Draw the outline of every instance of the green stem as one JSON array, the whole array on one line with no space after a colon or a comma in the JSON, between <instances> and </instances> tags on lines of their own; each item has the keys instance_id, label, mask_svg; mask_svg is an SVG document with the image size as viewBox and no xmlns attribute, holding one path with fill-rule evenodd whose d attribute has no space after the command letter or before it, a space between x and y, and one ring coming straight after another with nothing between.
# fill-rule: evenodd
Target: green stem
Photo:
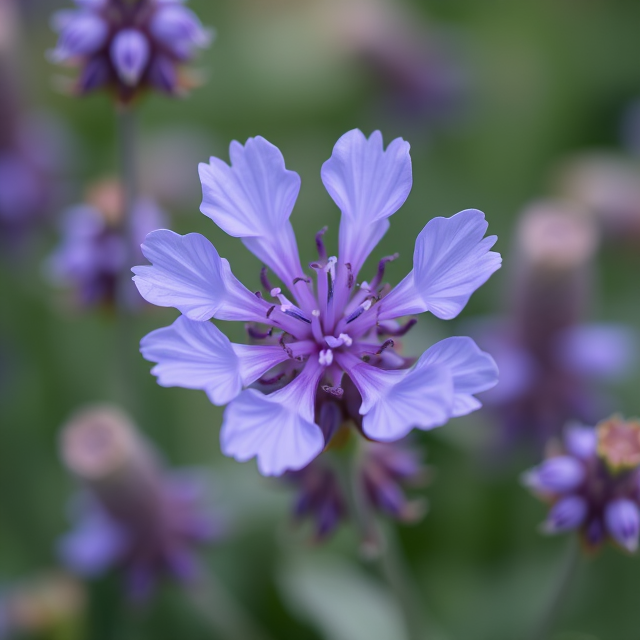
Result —
<instances>
[{"instance_id":1,"label":"green stem","mask_svg":"<svg viewBox=\"0 0 640 640\"><path fill-rule=\"evenodd\" d=\"M119 230L123 241L125 256L123 267L118 279L116 294L117 319L116 328L117 386L118 396L130 410L133 396L131 381L131 373L137 348L132 333L131 290L131 268L134 264L134 239L132 235L133 226L132 222L137 194L136 147L136 117L132 107L121 107L117 113L120 179L123 196L123 212Z\"/></svg>"},{"instance_id":2,"label":"green stem","mask_svg":"<svg viewBox=\"0 0 640 640\"><path fill-rule=\"evenodd\" d=\"M343 455L337 469L344 493L349 503L349 510L353 517L362 543L361 552L364 559L375 563L395 597L403 620L408 640L425 640L426 636L424 620L416 602L417 589L413 584L406 569L406 565L399 545L389 529L385 535L368 500L359 470L359 457L356 453Z\"/></svg>"},{"instance_id":3,"label":"green stem","mask_svg":"<svg viewBox=\"0 0 640 640\"><path fill-rule=\"evenodd\" d=\"M203 620L207 622L216 635L229 640L271 640L268 634L260 628L251 616L214 575L203 576L201 581L188 590L189 599Z\"/></svg>"},{"instance_id":4,"label":"green stem","mask_svg":"<svg viewBox=\"0 0 640 640\"><path fill-rule=\"evenodd\" d=\"M578 566L580 557L580 550L577 538L574 535L570 540L566 549L564 558L553 589L540 618L533 628L533 632L529 636L530 640L546 640L548 639L556 621L559 613L566 600Z\"/></svg>"}]
</instances>

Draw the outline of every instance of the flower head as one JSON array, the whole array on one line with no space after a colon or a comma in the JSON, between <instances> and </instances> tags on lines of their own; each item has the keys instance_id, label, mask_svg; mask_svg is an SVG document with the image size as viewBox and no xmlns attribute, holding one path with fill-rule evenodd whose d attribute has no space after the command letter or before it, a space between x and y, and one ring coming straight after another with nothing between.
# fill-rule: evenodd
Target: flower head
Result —
<instances>
[{"instance_id":1,"label":"flower head","mask_svg":"<svg viewBox=\"0 0 640 640\"><path fill-rule=\"evenodd\" d=\"M59 543L60 554L67 567L83 576L93 577L115 567L124 572L132 597L146 597L161 575L168 574L183 582L197 577L198 568L194 548L215 538L218 529L204 505L204 486L195 476L175 471L165 471L155 453L137 432L127 417L115 407L89 407L74 416L63 431L61 453L67 468L83 482L85 488L73 505L74 528Z\"/></svg>"},{"instance_id":2,"label":"flower head","mask_svg":"<svg viewBox=\"0 0 640 640\"><path fill-rule=\"evenodd\" d=\"M74 206L66 212L61 229L62 236L60 244L47 261L47 275L55 284L73 289L78 303L84 307L101 305L109 306L115 303L119 277L125 268L130 255L138 259L140 242L151 231L166 224L166 216L152 200L139 199L134 207L131 219L125 222L130 228L124 228L124 210L122 190L118 182L106 180L92 185L86 203ZM133 288L129 292L127 302L133 305L140 300Z\"/></svg>"},{"instance_id":3,"label":"flower head","mask_svg":"<svg viewBox=\"0 0 640 640\"><path fill-rule=\"evenodd\" d=\"M543 528L548 534L578 529L585 544L592 549L598 547L609 537L620 546L631 552L636 551L640 534L640 422L614 416L598 424L595 428L573 425L565 429L563 441L554 447L545 461L525 474L523 478L526 485L542 498L550 502L552 506Z\"/></svg>"},{"instance_id":4,"label":"flower head","mask_svg":"<svg viewBox=\"0 0 640 640\"><path fill-rule=\"evenodd\" d=\"M150 233L141 248L152 265L134 268L135 281L143 298L157 305L177 307L183 314L171 326L152 332L140 342L144 358L157 363L153 370L161 386L179 386L205 390L214 404L227 405L221 432L222 452L243 462L257 456L259 470L267 476L304 468L324 449L342 423L350 421L369 439L388 443L405 437L413 428L431 429L481 406L473 395L497 384L496 364L468 338L452 337L431 347L417 361L400 356L398 339L415 323L398 324L399 317L430 311L439 318L450 319L459 314L473 292L500 266L500 255L490 251L496 236L483 238L488 226L482 212L468 209L451 218L435 218L428 222L416 241L413 270L393 289L383 283L385 266L394 256L382 259L371 281L359 280L360 269L389 226L388 218L404 204L412 185L409 144L397 138L384 150L380 131L367 138L357 129L342 136L322 169L323 183L342 212L338 257L327 252L322 231L316 236L319 257L308 265L316 286L302 267L289 218L301 185L299 175L286 169L281 152L262 137L249 139L244 146L234 141L230 146L231 166L216 157L199 167L204 194L201 211L229 234L238 238L281 280L281 285L270 282L266 267L261 274L265 294L249 292L231 273L230 265L201 234L179 235L165 229ZM208 319L245 321L252 345L234 344Z\"/></svg>"},{"instance_id":5,"label":"flower head","mask_svg":"<svg viewBox=\"0 0 640 640\"><path fill-rule=\"evenodd\" d=\"M51 60L57 63L68 63L79 66L81 70L76 89L80 95L104 87L113 88L121 101L128 102L144 87L170 94L184 93L191 83L180 73L179 67L193 58L197 50L208 46L212 34L203 27L196 15L179 0L77 0L77 9L60 11L54 14L52 26L60 34L57 46L50 53Z\"/></svg>"}]
</instances>

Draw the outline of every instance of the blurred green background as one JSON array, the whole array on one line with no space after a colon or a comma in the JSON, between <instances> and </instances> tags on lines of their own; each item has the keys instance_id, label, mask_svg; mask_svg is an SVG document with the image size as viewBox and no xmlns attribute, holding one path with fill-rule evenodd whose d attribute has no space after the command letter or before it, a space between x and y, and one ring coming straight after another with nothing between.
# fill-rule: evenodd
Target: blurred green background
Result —
<instances>
[{"instance_id":1,"label":"blurred green background","mask_svg":"<svg viewBox=\"0 0 640 640\"><path fill-rule=\"evenodd\" d=\"M566 156L596 147L620 151L620 119L629 102L640 94L640 4L635 0L408 0L384 5L387 11L401 11L426 38L440 43L457 72L461 89L449 114L408 113L393 108L377 71L354 51L351 4L346 0L191 0L190 5L218 36L196 64L207 80L184 101L151 96L139 102L140 135L147 141L173 131L190 137L177 162L189 184L179 205L168 206L175 232L202 231L230 261L236 276L250 288L259 288L259 262L197 211L201 197L196 164L212 154L227 159L229 141L261 134L282 149L288 167L300 173L303 187L292 218L304 262L313 258L315 232L328 223L330 243L335 246L340 213L322 187L319 170L338 137L351 128L382 131L386 142L400 135L412 144L414 188L368 266L373 270L376 257L399 251L401 258L389 266L387 278L396 283L411 267L414 238L430 218L472 207L484 210L505 260L503 268L482 288L457 320L446 323L424 316L407 343L411 351L463 330L460 326L474 316L499 313L504 307L512 255L510 237L518 214L530 200L552 194L554 170ZM58 430L73 410L89 402L120 399L114 377L115 322L107 313L68 309L42 276L42 261L56 243L55 229L47 228L21 260L0 261L0 585L9 585L55 566L54 540L68 528L65 506L74 486L58 459ZM175 466L203 466L211 472L218 506L227 514L232 535L203 553L208 567L277 640L351 637L349 616L357 615L369 640L396 640L367 618L384 584L357 558L355 533L346 526L323 548L310 547L304 534L289 527L289 488L259 476L253 462L241 465L220 455L217 437L222 414L201 392L159 388L142 357L135 358L126 408ZM533 454L519 451L496 470L488 465L485 446L493 427L481 412L418 437L436 474L427 490L430 512L419 525L397 527L418 597L445 638L461 640L514 640L523 638L545 602L559 568L567 540L543 537L536 529L546 510L519 485L519 474L537 460ZM77 100L57 92L52 78L60 73L43 56L56 40L48 25L50 10L65 4L31 2L23 26L22 79L31 103L60 117L74 139L65 182L67 205L80 201L85 183L117 171L114 109L104 94ZM559 622L556 640L636 640L640 635L640 562L609 548L583 562ZM175 586L165 585L147 608L131 611L118 602L115 583L107 579L91 586L84 638L192 640L218 637ZM595 319L614 320L638 328L638 249L605 245L599 254ZM135 321L135 340L174 319L174 310L147 308ZM638 414L637 376L615 388L621 413ZM146 152L140 143L139 163L158 162ZM335 565L334 580L313 574ZM361 1L361 11L378 11L381 4ZM232 339L241 339L242 327L225 327ZM328 587L306 590L307 581Z\"/></svg>"}]
</instances>

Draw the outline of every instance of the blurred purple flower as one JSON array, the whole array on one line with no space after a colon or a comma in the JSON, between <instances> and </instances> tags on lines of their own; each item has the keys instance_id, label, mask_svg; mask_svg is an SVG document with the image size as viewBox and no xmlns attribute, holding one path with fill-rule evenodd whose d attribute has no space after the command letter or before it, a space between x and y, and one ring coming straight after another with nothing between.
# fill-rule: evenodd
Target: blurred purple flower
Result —
<instances>
[{"instance_id":1,"label":"blurred purple flower","mask_svg":"<svg viewBox=\"0 0 640 640\"><path fill-rule=\"evenodd\" d=\"M51 26L60 34L57 46L48 54L53 62L79 66L81 70L75 91L82 94L105 87L113 89L121 102L129 102L142 89L148 88L175 95L183 93L195 83L180 73L180 67L194 58L197 50L208 47L212 37L211 32L203 27L196 15L179 0L75 0L78 9L60 11L54 14Z\"/></svg>"},{"instance_id":2,"label":"blurred purple flower","mask_svg":"<svg viewBox=\"0 0 640 640\"><path fill-rule=\"evenodd\" d=\"M388 218L405 202L412 185L409 145L399 137L384 150L380 131L367 138L357 129L342 136L322 169L323 183L342 212L338 258L327 255L322 230L316 237L319 259L309 265L317 277L317 294L302 268L290 217L300 186L300 176L286 169L281 152L262 137L249 139L244 147L235 141L230 146L231 166L216 157L199 167L204 194L201 210L229 235L242 238L245 245L278 276L296 301L292 302L279 286L272 286L264 268L261 282L273 302L249 291L233 275L227 262L201 234L179 235L165 229L151 233L141 248L153 266L134 267L136 285L147 302L178 308L183 314L172 326L154 331L140 342L144 358L157 363L153 370L160 384L205 390L213 404L227 404L221 434L222 452L243 462L257 456L260 473L271 476L306 467L323 449L336 428L335 418L351 419L368 438L388 443L405 437L413 427L431 429L480 408L474 394L492 387L497 381L496 363L469 338L450 338L431 347L416 361L400 357L393 342L416 322L400 327L396 318L428 311L445 320L458 316L472 294L501 265L500 255L490 250L497 238L484 236L488 225L482 212L468 209L451 218L432 218L417 238L412 272L394 289L382 284L387 257L381 260L373 280L356 285L360 269L389 226ZM233 344L209 319L246 321L254 345ZM324 405L336 405L336 410L324 410Z\"/></svg>"},{"instance_id":3,"label":"blurred purple flower","mask_svg":"<svg viewBox=\"0 0 640 640\"><path fill-rule=\"evenodd\" d=\"M501 384L482 397L487 406L494 411L501 426L502 446L508 446L524 441L541 446L552 436L557 435L568 420L592 422L606 409L606 400L597 390L595 382L621 377L629 370L635 348L634 335L623 326L599 324L589 325L581 324L586 313L592 285L590 265L598 243L598 233L593 221L586 215L560 202L546 202L531 206L522 216L517 232L513 283L508 317L488 323L480 330L479 343L493 353L501 372Z\"/></svg>"},{"instance_id":4,"label":"blurred purple flower","mask_svg":"<svg viewBox=\"0 0 640 640\"><path fill-rule=\"evenodd\" d=\"M80 306L110 305L115 304L118 280L131 256L137 261L141 258L140 244L150 231L166 226L167 217L152 200L139 199L128 222L130 230L122 229L123 209L121 188L117 182L107 180L93 186L86 204L77 205L66 212L61 229L62 237L60 245L49 258L46 267L46 275L57 285L73 289ZM128 302L133 306L141 300L132 286L129 291ZM127 241L132 242L130 247L126 246Z\"/></svg>"},{"instance_id":5,"label":"blurred purple flower","mask_svg":"<svg viewBox=\"0 0 640 640\"><path fill-rule=\"evenodd\" d=\"M614 416L592 428L575 424L565 428L563 440L552 445L548 457L543 463L524 474L523 481L534 492L552 505L543 529L547 534L578 530L587 548L597 548L609 537L621 547L630 552L637 550L640 533L640 422Z\"/></svg>"},{"instance_id":6,"label":"blurred purple flower","mask_svg":"<svg viewBox=\"0 0 640 640\"><path fill-rule=\"evenodd\" d=\"M72 517L75 527L59 541L59 554L67 567L82 576L94 577L116 567L124 572L132 598L147 597L161 576L167 574L180 581L191 581L199 575L195 548L220 536L221 528L205 505L205 485L200 477L190 473L165 470L154 452L138 433L125 415L114 407L90 407L74 416L62 432L62 457L69 470L83 482L85 488L73 504Z\"/></svg>"},{"instance_id":7,"label":"blurred purple flower","mask_svg":"<svg viewBox=\"0 0 640 640\"><path fill-rule=\"evenodd\" d=\"M391 443L381 443L365 441L357 459L356 480L370 510L376 511L403 522L413 522L419 519L425 511L424 500L409 500L405 494L404 487L424 486L427 476L427 470L420 455L407 439ZM331 450L299 471L288 471L282 478L297 488L297 494L293 511L294 520L301 521L307 518L313 522L315 540L319 542L330 536L342 521L354 516L349 512L350 500L336 470L339 460L331 459ZM339 452L336 456L344 456Z\"/></svg>"}]
</instances>

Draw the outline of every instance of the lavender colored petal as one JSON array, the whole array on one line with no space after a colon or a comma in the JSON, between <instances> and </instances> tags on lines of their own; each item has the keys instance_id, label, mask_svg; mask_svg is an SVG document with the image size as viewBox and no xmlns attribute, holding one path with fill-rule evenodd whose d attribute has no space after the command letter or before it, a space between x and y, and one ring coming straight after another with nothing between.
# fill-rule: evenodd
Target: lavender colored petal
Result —
<instances>
[{"instance_id":1,"label":"lavender colored petal","mask_svg":"<svg viewBox=\"0 0 640 640\"><path fill-rule=\"evenodd\" d=\"M404 437L415 427L426 430L442 425L450 418L453 404L453 380L450 370L445 366L416 367L408 371L391 371L379 369L360 361L353 366L347 366L347 372L362 396L362 404L359 411L363 418L363 431L369 437L380 442L391 442Z\"/></svg>"},{"instance_id":2,"label":"lavender colored petal","mask_svg":"<svg viewBox=\"0 0 640 640\"><path fill-rule=\"evenodd\" d=\"M322 431L314 422L314 402L317 385L323 369L316 363L309 361L300 375L286 386L268 396L252 389L246 390L228 406L225 412L220 437L223 453L243 462L256 456L260 473L266 476L280 475L289 470L299 470L311 462L324 449L324 439Z\"/></svg>"},{"instance_id":3,"label":"lavender colored petal","mask_svg":"<svg viewBox=\"0 0 640 640\"><path fill-rule=\"evenodd\" d=\"M452 417L456 417L466 415L480 408L482 404L473 395L494 387L498 381L498 369L496 363L490 355L482 351L470 337L453 337L444 340L434 345L425 352L419 361L417 367L428 367L441 365L449 368L453 379L454 395Z\"/></svg>"},{"instance_id":4,"label":"lavender colored petal","mask_svg":"<svg viewBox=\"0 0 640 640\"><path fill-rule=\"evenodd\" d=\"M196 15L189 9L178 4L168 4L158 9L151 20L150 29L153 36L176 55L183 59L187 59L193 55L194 48L206 48L212 40L212 34L204 28Z\"/></svg>"},{"instance_id":5,"label":"lavender colored petal","mask_svg":"<svg viewBox=\"0 0 640 640\"><path fill-rule=\"evenodd\" d=\"M614 379L622 377L630 371L635 361L638 349L636 334L630 328L618 325L608 324L591 324L574 327L562 334L558 346L558 355L565 367L581 375L585 375L603 379Z\"/></svg>"},{"instance_id":6,"label":"lavender colored petal","mask_svg":"<svg viewBox=\"0 0 640 640\"><path fill-rule=\"evenodd\" d=\"M571 424L564 429L564 443L568 453L580 459L587 460L596 454L597 450L597 435L595 429L592 427L583 426L578 424Z\"/></svg>"},{"instance_id":7,"label":"lavender colored petal","mask_svg":"<svg viewBox=\"0 0 640 640\"><path fill-rule=\"evenodd\" d=\"M635 552L638 547L638 541L640 533L640 512L636 503L631 500L625 498L621 498L609 503L606 508L604 516L606 527L609 533L614 540L623 547L630 552Z\"/></svg>"},{"instance_id":8,"label":"lavender colored petal","mask_svg":"<svg viewBox=\"0 0 640 640\"><path fill-rule=\"evenodd\" d=\"M274 366L288 359L288 354L278 346L257 346L235 345L212 323L193 321L182 315L170 326L153 331L141 340L141 352L146 359L158 363L151 371L158 379L158 384L167 387L175 386L204 390L214 405L225 405L235 398L245 386L249 385Z\"/></svg>"},{"instance_id":9,"label":"lavender colored petal","mask_svg":"<svg viewBox=\"0 0 640 640\"><path fill-rule=\"evenodd\" d=\"M558 456L549 459L525 474L523 479L525 484L536 491L547 493L565 493L575 490L584 481L586 474L584 466L577 460L570 456Z\"/></svg>"},{"instance_id":10,"label":"lavender colored petal","mask_svg":"<svg viewBox=\"0 0 640 640\"><path fill-rule=\"evenodd\" d=\"M501 265L501 254L489 250L497 240L496 236L483 237L488 227L484 214L471 208L448 218L437 217L429 221L417 238L414 254L414 270L380 302L379 321L387 320L402 316L429 311L441 319L451 319L457 316L467 303L473 292L483 284Z\"/></svg>"},{"instance_id":11,"label":"lavender colored petal","mask_svg":"<svg viewBox=\"0 0 640 640\"><path fill-rule=\"evenodd\" d=\"M386 232L389 226L388 218L400 208L407 198L412 186L411 160L409 153L410 145L401 138L394 139L384 150L381 131L376 131L367 139L360 130L354 129L341 137L334 147L331 158L323 164L321 175L325 187L341 211L339 254L342 262L351 264L353 272L356 276L364 262Z\"/></svg>"},{"instance_id":12,"label":"lavender colored petal","mask_svg":"<svg viewBox=\"0 0 640 640\"><path fill-rule=\"evenodd\" d=\"M266 303L262 302L233 276L227 261L221 258L214 247L204 236L194 233L183 236L164 229L150 233L142 246L143 255L151 262L153 266L139 266L132 269L135 275L133 279L142 297L149 302L158 306L175 307L191 319L201 321L214 317L225 320L264 321Z\"/></svg>"},{"instance_id":13,"label":"lavender colored petal","mask_svg":"<svg viewBox=\"0 0 640 640\"><path fill-rule=\"evenodd\" d=\"M210 158L209 164L200 163L199 171L203 192L201 211L229 235L242 238L246 246L278 275L288 287L293 288L293 279L303 274L299 259L296 241L289 219L300 189L300 178L297 173L286 169L283 157L279 149L259 136L248 140L244 146L235 141L230 144L231 167L216 157Z\"/></svg>"},{"instance_id":14,"label":"lavender colored petal","mask_svg":"<svg viewBox=\"0 0 640 640\"><path fill-rule=\"evenodd\" d=\"M547 533L558 533L571 530L576 529L582 525L586 517L588 508L584 498L577 496L568 496L558 501L551 509L547 519L543 526L543 530Z\"/></svg>"},{"instance_id":15,"label":"lavender colored petal","mask_svg":"<svg viewBox=\"0 0 640 640\"><path fill-rule=\"evenodd\" d=\"M111 44L110 53L111 60L122 82L130 86L134 86L138 84L148 64L150 56L150 44L144 33L136 29L123 29L116 34Z\"/></svg>"},{"instance_id":16,"label":"lavender colored petal","mask_svg":"<svg viewBox=\"0 0 640 640\"><path fill-rule=\"evenodd\" d=\"M49 52L49 57L52 62L59 63L74 57L89 55L97 51L106 41L108 33L108 25L101 17L89 12L67 11L59 11L52 17L52 25L55 30L60 31L60 37L55 49Z\"/></svg>"},{"instance_id":17,"label":"lavender colored petal","mask_svg":"<svg viewBox=\"0 0 640 640\"><path fill-rule=\"evenodd\" d=\"M128 542L128 538L125 532L105 514L101 510L94 508L87 512L82 518L75 529L61 538L58 545L58 551L63 563L72 570L84 576L95 576L100 574L110 567L121 555L124 551Z\"/></svg>"}]
</instances>

